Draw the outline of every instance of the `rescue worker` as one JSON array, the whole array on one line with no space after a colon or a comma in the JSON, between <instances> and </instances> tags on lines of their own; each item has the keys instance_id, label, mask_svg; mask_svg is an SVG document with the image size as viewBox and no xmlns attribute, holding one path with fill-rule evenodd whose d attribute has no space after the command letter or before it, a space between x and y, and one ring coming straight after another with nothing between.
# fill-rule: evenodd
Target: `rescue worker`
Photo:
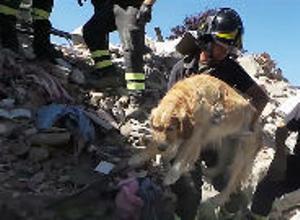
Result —
<instances>
[{"instance_id":1,"label":"rescue worker","mask_svg":"<svg viewBox=\"0 0 300 220\"><path fill-rule=\"evenodd\" d=\"M242 37L244 30L242 20L236 11L230 8L221 8L216 10L210 10L203 14L196 37L186 32L186 34L176 47L178 51L185 55L172 69L168 84L168 90L178 81L193 74L200 74L205 72L225 82L240 92L250 98L250 102L256 108L257 114L253 120L253 124L258 119L268 101L268 97L262 89L246 72L235 60L238 51L242 50ZM194 170L180 178L173 186L173 191L178 195L178 213L181 219L187 220L194 219L196 215L197 209L201 199L201 188L202 182L200 160ZM207 166L214 166L218 159L214 152L206 152L200 157L205 161ZM219 192L226 186L226 181L223 176L213 179L213 184ZM236 212L239 207L232 206L230 203L225 207L230 214Z\"/></svg>"},{"instance_id":2,"label":"rescue worker","mask_svg":"<svg viewBox=\"0 0 300 220\"><path fill-rule=\"evenodd\" d=\"M300 189L300 178L299 176L300 164L300 96L299 95L289 99L280 106L277 111L282 115L284 120L278 123L275 134L276 152L267 174L258 184L252 200L251 212L247 219L256 220L261 220L268 219L268 216L271 211L274 200L287 193ZM293 150L293 154L288 153L288 151L285 142L291 132L298 132L297 141Z\"/></svg>"},{"instance_id":3,"label":"rescue worker","mask_svg":"<svg viewBox=\"0 0 300 220\"><path fill-rule=\"evenodd\" d=\"M50 42L50 38L51 24L49 20L50 14L52 10L53 4L53 0L32 0L32 8L33 28L34 32L33 45L34 53L38 59L47 59L52 60L57 57L60 57L61 55L54 47ZM18 53L19 48L19 44L17 36L16 23L17 19L16 15L21 2L21 0L0 0L0 34L2 46L5 48L8 48Z\"/></svg>"},{"instance_id":4,"label":"rescue worker","mask_svg":"<svg viewBox=\"0 0 300 220\"><path fill-rule=\"evenodd\" d=\"M83 37L90 51L95 64L94 65L95 70L87 76L87 84L96 88L101 88L109 86L118 87L123 79L116 71L111 59L109 51L109 33L117 29L119 33L124 51L125 67L125 78L127 86L131 99L131 104L139 104L141 100L143 92L145 89L145 76L143 68L143 60L145 33L145 24L151 20L152 5L154 4L155 0L119 0L115 1L109 0L91 0L94 7L94 14L88 22L83 26Z\"/></svg>"}]
</instances>

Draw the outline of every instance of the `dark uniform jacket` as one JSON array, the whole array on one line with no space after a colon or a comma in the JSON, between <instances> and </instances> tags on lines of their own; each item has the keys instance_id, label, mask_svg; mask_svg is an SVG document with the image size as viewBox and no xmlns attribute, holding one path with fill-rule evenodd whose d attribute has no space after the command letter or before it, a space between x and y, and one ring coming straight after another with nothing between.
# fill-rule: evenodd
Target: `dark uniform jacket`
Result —
<instances>
[{"instance_id":1,"label":"dark uniform jacket","mask_svg":"<svg viewBox=\"0 0 300 220\"><path fill-rule=\"evenodd\" d=\"M236 61L229 57L225 58L222 62L216 65L212 66L208 66L200 65L198 61L200 57L195 56L193 57L186 57L177 62L173 68L170 75L168 85L168 90L178 81L193 74L200 74L205 72L225 82L232 87L243 93L245 93L255 82L246 72Z\"/></svg>"}]
</instances>

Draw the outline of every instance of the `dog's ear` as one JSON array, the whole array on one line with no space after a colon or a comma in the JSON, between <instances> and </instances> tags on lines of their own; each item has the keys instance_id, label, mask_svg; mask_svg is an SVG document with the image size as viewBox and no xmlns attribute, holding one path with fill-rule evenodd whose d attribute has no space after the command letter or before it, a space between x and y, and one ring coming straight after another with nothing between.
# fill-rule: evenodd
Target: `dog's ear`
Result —
<instances>
[{"instance_id":1,"label":"dog's ear","mask_svg":"<svg viewBox=\"0 0 300 220\"><path fill-rule=\"evenodd\" d=\"M184 117L183 117L180 123L180 132L181 136L183 139L187 139L192 135L193 131L193 125L191 121L190 117L186 116Z\"/></svg>"},{"instance_id":2,"label":"dog's ear","mask_svg":"<svg viewBox=\"0 0 300 220\"><path fill-rule=\"evenodd\" d=\"M157 108L153 108L155 109L152 109L149 119L150 126L153 128L154 124L155 120L154 122L155 118L157 118Z\"/></svg>"}]
</instances>

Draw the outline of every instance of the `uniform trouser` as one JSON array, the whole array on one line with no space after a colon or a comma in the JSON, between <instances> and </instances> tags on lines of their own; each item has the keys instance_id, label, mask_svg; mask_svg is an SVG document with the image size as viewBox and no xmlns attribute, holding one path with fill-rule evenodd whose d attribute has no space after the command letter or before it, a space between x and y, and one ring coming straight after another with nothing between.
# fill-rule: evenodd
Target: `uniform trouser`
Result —
<instances>
[{"instance_id":1,"label":"uniform trouser","mask_svg":"<svg viewBox=\"0 0 300 220\"><path fill-rule=\"evenodd\" d=\"M201 158L196 163L193 170L186 174L181 177L172 187L172 191L176 194L178 199L177 206L177 213L182 219L187 220L194 220L196 216L198 208L200 204L202 196L202 183L203 185L202 176L201 165L202 161L205 161L207 167L214 167L218 162L219 158L217 153L212 150L208 150L201 153ZM224 205L225 210L230 213L236 213L238 210L245 209L247 206L243 193L241 191L237 191L231 195L228 201ZM217 191L221 191L225 188L228 181L228 176L226 173L216 177L212 180L212 184Z\"/></svg>"},{"instance_id":2,"label":"uniform trouser","mask_svg":"<svg viewBox=\"0 0 300 220\"><path fill-rule=\"evenodd\" d=\"M291 131L298 132L297 141L294 147L294 151L293 149L294 154L299 155L300 155L300 133L299 135L300 127L300 119L296 120L297 119L293 119L289 121L286 126L287 126L287 128Z\"/></svg>"},{"instance_id":3,"label":"uniform trouser","mask_svg":"<svg viewBox=\"0 0 300 220\"><path fill-rule=\"evenodd\" d=\"M33 0L33 6L32 4L33 14L32 12L33 20L33 27L34 31L33 48L35 53L37 57L45 57L52 56L48 54L51 54L53 51L53 47L50 41L51 22L50 22L49 18L52 11L53 4L54 0Z\"/></svg>"},{"instance_id":4,"label":"uniform trouser","mask_svg":"<svg viewBox=\"0 0 300 220\"><path fill-rule=\"evenodd\" d=\"M11 1L0 0L0 24L1 42L3 47L12 49L13 50L17 52L18 48L18 44L17 33L15 28L17 11L19 7L21 0L9 0Z\"/></svg>"},{"instance_id":5,"label":"uniform trouser","mask_svg":"<svg viewBox=\"0 0 300 220\"><path fill-rule=\"evenodd\" d=\"M143 58L145 34L144 32L145 25L137 23L136 15L138 11L138 8L130 6L125 9L118 5L114 5L114 11L116 18L116 24L122 43L124 51L125 67L125 79L127 82L127 88L129 91L144 90L145 88L145 75L143 69Z\"/></svg>"},{"instance_id":6,"label":"uniform trouser","mask_svg":"<svg viewBox=\"0 0 300 220\"><path fill-rule=\"evenodd\" d=\"M272 208L273 203L275 199L280 197L285 194L296 190L300 188L300 177L299 173L300 167L300 156L289 155L287 159L287 165L286 178L281 181L275 181L270 178L268 174L266 176L257 186L256 190L254 194L252 202L251 211L255 214L263 216L268 216Z\"/></svg>"},{"instance_id":7,"label":"uniform trouser","mask_svg":"<svg viewBox=\"0 0 300 220\"><path fill-rule=\"evenodd\" d=\"M48 20L52 11L53 6L54 2L54 0L33 0L32 4L33 12L33 19L36 20Z\"/></svg>"},{"instance_id":8,"label":"uniform trouser","mask_svg":"<svg viewBox=\"0 0 300 220\"><path fill-rule=\"evenodd\" d=\"M21 2L21 0L0 0L0 13L2 14L16 16L17 12L18 9Z\"/></svg>"},{"instance_id":9,"label":"uniform trouser","mask_svg":"<svg viewBox=\"0 0 300 220\"><path fill-rule=\"evenodd\" d=\"M92 57L95 62L95 68L100 71L104 71L111 68L112 64L108 48L109 48L109 32L115 30L115 19L113 11L113 2L110 0L96 1L98 0L91 0L94 7L94 14L90 19L83 27L83 36L86 43L91 53Z\"/></svg>"},{"instance_id":10,"label":"uniform trouser","mask_svg":"<svg viewBox=\"0 0 300 220\"><path fill-rule=\"evenodd\" d=\"M300 155L300 134L298 134L297 140L295 146L294 145L294 150L293 151L295 155Z\"/></svg>"},{"instance_id":11,"label":"uniform trouser","mask_svg":"<svg viewBox=\"0 0 300 220\"><path fill-rule=\"evenodd\" d=\"M125 78L127 82L127 88L130 90L145 90L145 77L143 69L144 34L144 29L145 25L137 25L136 14L139 8L124 4L120 5L118 4L114 4L109 0L104 1L96 4L96 0L91 2L94 4L95 12L91 19L84 25L83 30L84 38L90 50L95 63L96 69L103 69L111 67L112 63L109 62L110 58L108 50L108 44L109 40L108 33L116 29L118 30L122 43L124 51L125 67Z\"/></svg>"},{"instance_id":12,"label":"uniform trouser","mask_svg":"<svg viewBox=\"0 0 300 220\"><path fill-rule=\"evenodd\" d=\"M36 47L42 46L43 49L45 46L49 46L50 42L50 29L51 25L49 20L50 14L52 10L53 4L53 0L33 0L32 11L33 21L34 21L33 25L35 33L34 32L35 42L37 39L40 43ZM16 32L15 28L17 11L22 0L12 0L6 1L4 0L0 0L0 14L1 22L0 20L1 26L1 36L2 40L7 38L10 40L10 44L14 45L17 41Z\"/></svg>"},{"instance_id":13,"label":"uniform trouser","mask_svg":"<svg viewBox=\"0 0 300 220\"><path fill-rule=\"evenodd\" d=\"M176 195L177 199L176 212L179 217L183 220L194 220L196 216L198 207L201 201L202 196L202 192L201 188L203 183L202 180L201 168L196 166L196 168L192 171L186 174L182 175L178 181L173 185L171 186L172 190Z\"/></svg>"},{"instance_id":14,"label":"uniform trouser","mask_svg":"<svg viewBox=\"0 0 300 220\"><path fill-rule=\"evenodd\" d=\"M50 16L50 14L52 10L53 4L53 0L33 0L32 4L33 14L33 19L34 21L39 20L48 20ZM22 0L0 0L0 14L8 15L16 17L17 12L19 7Z\"/></svg>"}]
</instances>

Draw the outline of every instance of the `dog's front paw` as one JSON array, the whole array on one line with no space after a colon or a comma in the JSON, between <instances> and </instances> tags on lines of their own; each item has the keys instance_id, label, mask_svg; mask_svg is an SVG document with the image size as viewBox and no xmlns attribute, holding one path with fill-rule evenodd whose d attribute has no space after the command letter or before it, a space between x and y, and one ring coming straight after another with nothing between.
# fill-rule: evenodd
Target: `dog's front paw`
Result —
<instances>
[{"instance_id":1,"label":"dog's front paw","mask_svg":"<svg viewBox=\"0 0 300 220\"><path fill-rule=\"evenodd\" d=\"M174 167L170 169L167 173L166 177L165 177L163 182L165 186L166 185L170 185L176 182L180 177L180 172L176 169Z\"/></svg>"}]
</instances>

